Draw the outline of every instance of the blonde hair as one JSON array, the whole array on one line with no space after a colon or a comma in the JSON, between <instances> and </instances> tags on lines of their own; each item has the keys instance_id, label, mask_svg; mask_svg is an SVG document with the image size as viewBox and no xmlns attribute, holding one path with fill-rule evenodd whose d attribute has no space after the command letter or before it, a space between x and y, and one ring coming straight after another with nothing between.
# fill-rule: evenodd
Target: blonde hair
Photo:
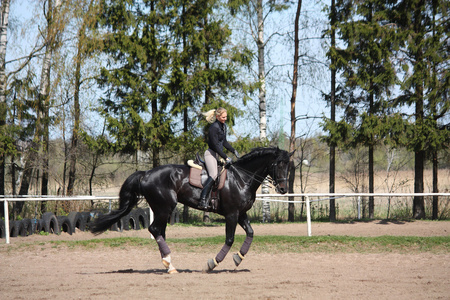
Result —
<instances>
[{"instance_id":1,"label":"blonde hair","mask_svg":"<svg viewBox=\"0 0 450 300\"><path fill-rule=\"evenodd\" d=\"M208 111L204 113L202 113L206 120L210 123L214 123L218 116L222 115L225 111L226 112L228 111L224 108L221 107L217 109L213 109Z\"/></svg>"}]
</instances>

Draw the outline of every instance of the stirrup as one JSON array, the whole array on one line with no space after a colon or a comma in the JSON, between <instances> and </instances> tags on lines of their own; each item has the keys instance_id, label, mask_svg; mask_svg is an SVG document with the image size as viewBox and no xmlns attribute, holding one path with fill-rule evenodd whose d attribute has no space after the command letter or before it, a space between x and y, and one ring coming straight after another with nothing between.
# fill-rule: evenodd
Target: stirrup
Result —
<instances>
[{"instance_id":1,"label":"stirrup","mask_svg":"<svg viewBox=\"0 0 450 300\"><path fill-rule=\"evenodd\" d=\"M204 199L204 201L201 199L198 204L198 208L201 209L207 209L209 204L209 203L208 199Z\"/></svg>"}]
</instances>

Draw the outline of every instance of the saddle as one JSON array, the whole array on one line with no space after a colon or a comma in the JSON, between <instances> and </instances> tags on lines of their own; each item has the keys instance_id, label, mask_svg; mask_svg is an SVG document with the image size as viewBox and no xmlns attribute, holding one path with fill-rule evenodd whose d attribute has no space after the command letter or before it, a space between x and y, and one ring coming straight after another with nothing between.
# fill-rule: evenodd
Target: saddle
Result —
<instances>
[{"instance_id":1,"label":"saddle","mask_svg":"<svg viewBox=\"0 0 450 300\"><path fill-rule=\"evenodd\" d=\"M209 175L208 175L205 162L201 158L197 152L195 160L188 160L186 164L190 167L189 182L191 185L199 188L203 188L203 185L206 181ZM211 204L213 211L217 211L219 196L218 190L219 192L224 186L225 181L227 173L227 169L224 167L223 163L218 163L218 176L211 191Z\"/></svg>"}]
</instances>

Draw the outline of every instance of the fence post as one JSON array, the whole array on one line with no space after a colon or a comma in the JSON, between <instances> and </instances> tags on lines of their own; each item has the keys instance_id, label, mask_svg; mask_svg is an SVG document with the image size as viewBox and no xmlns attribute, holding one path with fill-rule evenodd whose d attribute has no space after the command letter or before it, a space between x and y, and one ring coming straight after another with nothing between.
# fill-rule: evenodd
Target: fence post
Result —
<instances>
[{"instance_id":1,"label":"fence post","mask_svg":"<svg viewBox=\"0 0 450 300\"><path fill-rule=\"evenodd\" d=\"M361 196L358 196L357 201L358 218L359 221L361 218Z\"/></svg>"},{"instance_id":2,"label":"fence post","mask_svg":"<svg viewBox=\"0 0 450 300\"><path fill-rule=\"evenodd\" d=\"M9 219L8 202L8 200L6 199L4 200L4 204L5 222L5 234L6 244L10 244L10 234Z\"/></svg>"},{"instance_id":3,"label":"fence post","mask_svg":"<svg viewBox=\"0 0 450 300\"><path fill-rule=\"evenodd\" d=\"M309 196L307 196L305 197L306 205L307 223L307 232L308 236L311 236L311 220L310 203Z\"/></svg>"}]
</instances>

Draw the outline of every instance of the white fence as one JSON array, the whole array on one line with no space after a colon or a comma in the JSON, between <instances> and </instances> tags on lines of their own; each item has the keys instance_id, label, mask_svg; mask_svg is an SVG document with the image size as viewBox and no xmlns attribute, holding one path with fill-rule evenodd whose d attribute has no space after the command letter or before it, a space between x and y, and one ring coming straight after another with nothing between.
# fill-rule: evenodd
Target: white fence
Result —
<instances>
[{"instance_id":1,"label":"white fence","mask_svg":"<svg viewBox=\"0 0 450 300\"><path fill-rule=\"evenodd\" d=\"M291 203L306 203L307 231L307 235L312 237L311 226L311 202L322 201L327 201L333 198L337 200L346 197L358 197L357 205L358 207L358 219L361 219L361 197L397 197L420 196L437 196L450 197L450 193L307 193L303 194L256 194L256 200L261 201L265 201ZM111 211L111 202L114 200L118 200L118 196L112 197L82 196L72 197L56 197L52 196L32 197L0 197L0 201L4 201L5 223L6 243L10 244L9 219L9 212L8 203L14 201L66 201L109 200L109 207ZM303 198L306 200L285 200L279 198ZM150 223L152 222L153 214L150 209ZM323 197L329 197L325 199L319 199Z\"/></svg>"},{"instance_id":2,"label":"white fence","mask_svg":"<svg viewBox=\"0 0 450 300\"><path fill-rule=\"evenodd\" d=\"M357 197L357 203L358 219L361 219L361 198L373 196L374 197L394 197L417 196L439 196L450 197L450 193L307 193L303 194L257 194L256 200L267 201L290 203L306 203L307 231L308 236L312 236L311 227L311 208L310 206L311 202L328 201L333 198L336 200L347 197ZM306 200L297 200L291 201L287 200L273 199L274 198L290 198L288 197L297 198L303 198ZM319 199L322 197L328 197L325 199Z\"/></svg>"}]
</instances>

